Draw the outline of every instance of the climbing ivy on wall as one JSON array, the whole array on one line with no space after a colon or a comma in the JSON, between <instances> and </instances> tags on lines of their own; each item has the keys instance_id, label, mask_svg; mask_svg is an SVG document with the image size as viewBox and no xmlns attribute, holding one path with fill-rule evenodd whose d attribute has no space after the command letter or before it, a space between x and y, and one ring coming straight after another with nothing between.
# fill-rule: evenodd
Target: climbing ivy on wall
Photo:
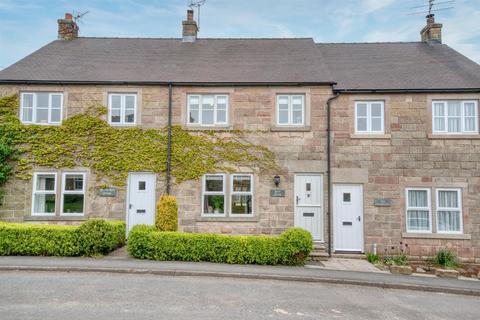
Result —
<instances>
[{"instance_id":1,"label":"climbing ivy on wall","mask_svg":"<svg viewBox=\"0 0 480 320\"><path fill-rule=\"evenodd\" d=\"M125 185L129 171L148 171L165 174L167 153L167 129L116 128L109 125L102 117L106 112L106 107L93 105L83 114L76 115L64 120L61 126L23 125L17 117L19 105L17 96L0 97L0 141L7 140L20 155L16 161L15 172L16 176L22 179L30 179L33 166L57 168L80 166L88 167L94 170L100 181L105 178L113 184L119 186ZM265 147L249 143L240 130L221 134L211 131L187 131L175 125L172 130L172 144L171 171L174 182L179 183L186 180L195 179L209 172L232 172L236 166L248 167L257 172L266 171L276 168L274 154Z\"/></svg>"}]
</instances>

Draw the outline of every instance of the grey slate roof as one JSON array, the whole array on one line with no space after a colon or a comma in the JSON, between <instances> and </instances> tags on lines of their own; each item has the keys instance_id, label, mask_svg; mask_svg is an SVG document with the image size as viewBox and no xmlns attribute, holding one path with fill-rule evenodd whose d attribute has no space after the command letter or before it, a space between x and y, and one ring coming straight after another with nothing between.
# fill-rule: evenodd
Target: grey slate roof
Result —
<instances>
[{"instance_id":1,"label":"grey slate roof","mask_svg":"<svg viewBox=\"0 0 480 320\"><path fill-rule=\"evenodd\" d=\"M480 89L480 65L470 60L445 44L431 44L419 42L406 42L404 43L357 43L335 44L317 44L320 53L337 83L335 88L341 90L381 89L404 90L476 89Z\"/></svg>"},{"instance_id":2,"label":"grey slate roof","mask_svg":"<svg viewBox=\"0 0 480 320\"><path fill-rule=\"evenodd\" d=\"M9 67L0 72L0 81L9 81L28 80L32 81L99 82L149 82L158 83L169 82L192 83L316 83L333 82L312 39L199 39L193 43L183 43L181 39L127 38L97 38L81 37L71 41L54 41Z\"/></svg>"}]
</instances>

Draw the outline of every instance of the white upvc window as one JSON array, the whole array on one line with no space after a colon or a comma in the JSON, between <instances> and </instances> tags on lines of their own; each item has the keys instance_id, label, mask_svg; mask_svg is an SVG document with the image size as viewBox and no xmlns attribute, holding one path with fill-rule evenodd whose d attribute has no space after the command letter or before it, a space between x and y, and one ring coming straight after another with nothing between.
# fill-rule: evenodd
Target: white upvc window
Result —
<instances>
[{"instance_id":1,"label":"white upvc window","mask_svg":"<svg viewBox=\"0 0 480 320\"><path fill-rule=\"evenodd\" d=\"M474 100L451 100L447 101L432 101L432 133L453 134L478 134L479 130L478 125L479 121L478 114L478 103Z\"/></svg>"},{"instance_id":2,"label":"white upvc window","mask_svg":"<svg viewBox=\"0 0 480 320\"><path fill-rule=\"evenodd\" d=\"M29 124L39 124L43 125L54 124L60 124L62 120L63 106L63 93L53 92L22 92L20 102L20 118L22 123Z\"/></svg>"},{"instance_id":3,"label":"white upvc window","mask_svg":"<svg viewBox=\"0 0 480 320\"><path fill-rule=\"evenodd\" d=\"M276 103L277 125L284 126L300 126L305 125L305 95L288 95L282 94L276 96Z\"/></svg>"},{"instance_id":4,"label":"white upvc window","mask_svg":"<svg viewBox=\"0 0 480 320\"><path fill-rule=\"evenodd\" d=\"M56 173L51 173L43 172L41 173L34 173L33 182L32 210L32 216L35 215L51 216L55 215L56 207L56 186L57 182L56 177L57 177Z\"/></svg>"},{"instance_id":5,"label":"white upvc window","mask_svg":"<svg viewBox=\"0 0 480 320\"><path fill-rule=\"evenodd\" d=\"M207 174L203 176L202 199L202 215L207 216L225 216L225 205L226 201L225 192L225 174Z\"/></svg>"},{"instance_id":6,"label":"white upvc window","mask_svg":"<svg viewBox=\"0 0 480 320\"><path fill-rule=\"evenodd\" d=\"M249 174L231 174L231 179L230 212L231 216L253 216L253 175Z\"/></svg>"},{"instance_id":7,"label":"white upvc window","mask_svg":"<svg viewBox=\"0 0 480 320\"><path fill-rule=\"evenodd\" d=\"M384 101L356 101L355 104L355 133L380 134L384 134L384 124L385 120L384 111Z\"/></svg>"},{"instance_id":8,"label":"white upvc window","mask_svg":"<svg viewBox=\"0 0 480 320\"><path fill-rule=\"evenodd\" d=\"M222 94L189 94L187 97L187 125L212 126L224 126L228 125L228 95Z\"/></svg>"},{"instance_id":9,"label":"white upvc window","mask_svg":"<svg viewBox=\"0 0 480 320\"><path fill-rule=\"evenodd\" d=\"M432 232L431 205L430 189L426 188L406 188L406 226L407 232L418 233L428 233Z\"/></svg>"},{"instance_id":10,"label":"white upvc window","mask_svg":"<svg viewBox=\"0 0 480 320\"><path fill-rule=\"evenodd\" d=\"M456 233L458 234L463 232L461 189L453 189L441 188L436 190L436 207L437 229L437 233Z\"/></svg>"},{"instance_id":11,"label":"white upvc window","mask_svg":"<svg viewBox=\"0 0 480 320\"><path fill-rule=\"evenodd\" d=\"M61 215L84 215L85 211L85 173L69 172L64 172L62 176L61 211Z\"/></svg>"},{"instance_id":12,"label":"white upvc window","mask_svg":"<svg viewBox=\"0 0 480 320\"><path fill-rule=\"evenodd\" d=\"M135 125L137 121L137 94L131 93L110 93L108 96L108 122L112 125Z\"/></svg>"}]
</instances>

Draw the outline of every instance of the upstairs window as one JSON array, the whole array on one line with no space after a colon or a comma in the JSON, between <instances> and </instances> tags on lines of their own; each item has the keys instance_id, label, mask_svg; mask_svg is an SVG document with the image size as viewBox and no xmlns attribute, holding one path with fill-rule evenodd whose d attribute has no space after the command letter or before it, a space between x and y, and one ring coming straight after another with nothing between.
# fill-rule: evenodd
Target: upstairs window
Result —
<instances>
[{"instance_id":1,"label":"upstairs window","mask_svg":"<svg viewBox=\"0 0 480 320\"><path fill-rule=\"evenodd\" d=\"M477 101L468 101L452 100L450 101L433 101L432 110L433 133L458 134L478 134L478 106Z\"/></svg>"},{"instance_id":2,"label":"upstairs window","mask_svg":"<svg viewBox=\"0 0 480 320\"><path fill-rule=\"evenodd\" d=\"M363 101L355 103L355 123L356 133L361 133L384 134L384 103L381 101Z\"/></svg>"},{"instance_id":3,"label":"upstairs window","mask_svg":"<svg viewBox=\"0 0 480 320\"><path fill-rule=\"evenodd\" d=\"M25 92L21 94L21 99L20 116L22 123L31 124L60 124L62 119L63 99L63 93L39 92Z\"/></svg>"},{"instance_id":4,"label":"upstairs window","mask_svg":"<svg viewBox=\"0 0 480 320\"><path fill-rule=\"evenodd\" d=\"M188 95L187 110L188 117L187 122L188 125L213 126L226 126L228 123L228 95L216 95L208 94L202 95L196 94Z\"/></svg>"},{"instance_id":5,"label":"upstairs window","mask_svg":"<svg viewBox=\"0 0 480 320\"><path fill-rule=\"evenodd\" d=\"M277 125L286 126L300 126L305 124L305 95L277 95L276 107L277 115Z\"/></svg>"},{"instance_id":6,"label":"upstairs window","mask_svg":"<svg viewBox=\"0 0 480 320\"><path fill-rule=\"evenodd\" d=\"M129 93L110 93L108 99L108 105L109 109L108 120L110 124L115 125L135 125L136 123L137 99L137 95Z\"/></svg>"}]
</instances>

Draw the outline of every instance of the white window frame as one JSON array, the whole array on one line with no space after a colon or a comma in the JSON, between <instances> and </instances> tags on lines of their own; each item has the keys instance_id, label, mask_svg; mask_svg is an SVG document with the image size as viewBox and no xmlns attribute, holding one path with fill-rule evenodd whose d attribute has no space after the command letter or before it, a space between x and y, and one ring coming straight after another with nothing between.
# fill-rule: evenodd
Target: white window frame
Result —
<instances>
[{"instance_id":1,"label":"white window frame","mask_svg":"<svg viewBox=\"0 0 480 320\"><path fill-rule=\"evenodd\" d=\"M229 216L232 217L253 217L254 215L254 196L253 192L254 188L253 174L244 173L236 173L230 175L230 184L229 205ZM252 212L249 214L233 214L232 211L232 205L233 201L232 199L234 195L251 195L252 203ZM250 179L250 190L249 192L239 191L234 191L233 188L234 176L248 176Z\"/></svg>"},{"instance_id":2,"label":"white window frame","mask_svg":"<svg viewBox=\"0 0 480 320\"><path fill-rule=\"evenodd\" d=\"M384 134L385 128L385 105L384 101L355 101L355 133L360 134ZM372 104L381 104L381 130L376 131L372 130L372 115L371 111L372 107ZM367 104L367 117L361 116L367 119L367 127L365 131L359 131L358 126L358 104ZM379 117L374 117L377 118Z\"/></svg>"},{"instance_id":3,"label":"white window frame","mask_svg":"<svg viewBox=\"0 0 480 320\"><path fill-rule=\"evenodd\" d=\"M63 172L62 175L61 198L60 196L61 202L60 207L61 207L60 211L60 215L63 216L84 216L85 214L86 194L85 189L86 191L86 174L83 172ZM65 194L83 195L83 213L68 213L64 212L64 195L67 195ZM81 175L83 179L83 182L82 191L73 191L65 190L66 182L66 176L69 175Z\"/></svg>"},{"instance_id":4,"label":"white window frame","mask_svg":"<svg viewBox=\"0 0 480 320\"><path fill-rule=\"evenodd\" d=\"M189 126L215 127L216 126L228 126L229 120L229 94L210 94L206 93L204 94L187 94L187 107L186 124ZM204 124L202 118L203 102L203 98L206 96L212 96L214 101L213 108L214 119L213 124ZM190 113L191 109L190 100L191 97L197 97L199 102L198 107L198 122L190 122ZM226 114L225 121L222 122L218 121L217 116L218 104L217 102L220 97L224 97L226 102L226 111L225 109Z\"/></svg>"},{"instance_id":5,"label":"white window frame","mask_svg":"<svg viewBox=\"0 0 480 320\"><path fill-rule=\"evenodd\" d=\"M56 214L56 210L58 202L57 191L57 184L58 182L57 177L57 173L55 172L35 172L33 178L32 194L31 211L31 215L34 216L55 216ZM34 211L35 205L35 195L37 195L38 194L53 194L55 197L55 209L53 213L39 213ZM37 182L39 174L40 175L53 175L55 179L54 185L54 189L52 192L51 190L45 191L40 191L36 190Z\"/></svg>"},{"instance_id":6,"label":"white window frame","mask_svg":"<svg viewBox=\"0 0 480 320\"><path fill-rule=\"evenodd\" d=\"M228 209L228 204L226 188L226 174L223 174L215 173L213 174L204 174L202 178L202 184L201 207L201 216L206 217L226 217ZM204 213L205 195L223 195L224 197L224 210L223 214L208 213ZM222 178L222 192L216 191L206 191L206 184L207 176L221 176Z\"/></svg>"},{"instance_id":7,"label":"white window frame","mask_svg":"<svg viewBox=\"0 0 480 320\"><path fill-rule=\"evenodd\" d=\"M305 126L306 118L306 98L305 94L276 94L276 122L277 126L285 126L294 127ZM302 101L302 123L293 123L293 105L292 103L293 97L301 97ZM287 96L288 102L288 119L287 123L280 123L280 106L279 99Z\"/></svg>"},{"instance_id":8,"label":"white window frame","mask_svg":"<svg viewBox=\"0 0 480 320\"><path fill-rule=\"evenodd\" d=\"M21 92L20 99L20 112L19 117L21 122L25 124L48 125L59 125L62 123L63 117L64 101L64 97L62 92L53 92L37 91L33 92L32 90L27 92ZM36 115L38 107L37 104L37 93L44 93L48 94L48 118L47 123L40 123L36 122ZM23 112L25 108L24 105L24 95L33 95L32 106L32 121L24 121L23 116ZM55 122L51 120L52 109L52 96L59 95L60 97L60 120Z\"/></svg>"},{"instance_id":9,"label":"white window frame","mask_svg":"<svg viewBox=\"0 0 480 320\"><path fill-rule=\"evenodd\" d=\"M126 93L112 92L108 94L108 123L113 126L136 126L138 114L137 115L138 105L137 93ZM128 95L134 97L134 122L125 122L125 102ZM120 122L112 122L112 96L120 96Z\"/></svg>"},{"instance_id":10,"label":"white window frame","mask_svg":"<svg viewBox=\"0 0 480 320\"><path fill-rule=\"evenodd\" d=\"M431 118L432 124L432 133L435 134L462 135L466 135L479 134L479 117L478 102L475 100L433 100L431 106L432 120ZM449 118L448 111L448 102L454 102L460 102L461 106L461 128L460 132L448 132L448 119ZM471 131L465 131L465 103L473 103L475 107L475 129ZM436 117L435 112L434 104L443 104L444 108L444 130L436 130L435 125L435 119Z\"/></svg>"},{"instance_id":11,"label":"white window frame","mask_svg":"<svg viewBox=\"0 0 480 320\"><path fill-rule=\"evenodd\" d=\"M432 212L431 193L431 189L429 188L419 188L411 187L405 189L405 215L406 229L407 233L432 233ZM422 211L426 210L427 208L429 212L429 230L409 230L408 215L408 211L411 210L422 210ZM428 208L424 207L409 207L409 203L408 192L411 191L427 191Z\"/></svg>"},{"instance_id":12,"label":"white window frame","mask_svg":"<svg viewBox=\"0 0 480 320\"><path fill-rule=\"evenodd\" d=\"M463 213L462 196L462 192L461 188L438 188L435 190L436 200L436 221L437 233L444 234L463 234ZM441 211L456 211L458 210L459 211L460 219L460 231L440 231L439 228L439 223L438 212ZM459 207L458 208L454 208L440 207L439 200L439 192L441 191L455 191L457 194L457 199Z\"/></svg>"}]
</instances>

